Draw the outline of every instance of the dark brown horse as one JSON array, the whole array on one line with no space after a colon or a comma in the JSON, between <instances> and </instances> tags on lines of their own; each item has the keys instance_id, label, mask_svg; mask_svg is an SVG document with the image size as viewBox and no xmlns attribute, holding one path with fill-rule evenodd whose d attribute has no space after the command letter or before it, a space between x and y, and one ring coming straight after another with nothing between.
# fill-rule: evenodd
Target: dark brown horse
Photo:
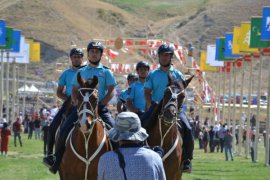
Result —
<instances>
[{"instance_id":1,"label":"dark brown horse","mask_svg":"<svg viewBox=\"0 0 270 180\"><path fill-rule=\"evenodd\" d=\"M164 97L154 110L149 124L147 130L149 133L148 144L153 147L154 146L161 146L164 150L163 162L167 179L172 180L177 180L181 179L182 173L181 169L182 165L182 143L183 145L182 137L178 129L178 110L182 105L184 101L185 97L185 89L193 77L185 81L176 80L172 80L171 74L170 76L169 74L168 79L169 84L164 93Z\"/></svg>"},{"instance_id":2,"label":"dark brown horse","mask_svg":"<svg viewBox=\"0 0 270 180\"><path fill-rule=\"evenodd\" d=\"M99 118L98 113L98 91L97 89L98 79L96 76L91 80L84 81L78 72L77 78L80 88L76 92L77 102L78 120L74 127L71 131L67 139L66 144L66 149L60 166L59 173L61 179L97 179L98 162L101 155L110 150L109 144L105 128L103 121Z\"/></svg>"}]
</instances>

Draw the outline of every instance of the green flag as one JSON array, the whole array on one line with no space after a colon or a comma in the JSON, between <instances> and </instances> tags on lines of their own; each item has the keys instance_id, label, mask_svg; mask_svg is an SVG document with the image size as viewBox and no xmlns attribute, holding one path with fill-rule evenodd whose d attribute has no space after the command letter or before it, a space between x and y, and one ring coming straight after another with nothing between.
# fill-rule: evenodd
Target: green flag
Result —
<instances>
[{"instance_id":1,"label":"green flag","mask_svg":"<svg viewBox=\"0 0 270 180\"><path fill-rule=\"evenodd\" d=\"M233 59L229 58L225 58L225 37L219 37L217 38L216 39L216 59L219 61L230 61Z\"/></svg>"},{"instance_id":2,"label":"green flag","mask_svg":"<svg viewBox=\"0 0 270 180\"><path fill-rule=\"evenodd\" d=\"M261 41L261 35L262 17L258 16L254 17L251 17L251 28L250 39L250 43L249 47L252 48L266 48L270 47L270 41Z\"/></svg>"},{"instance_id":3,"label":"green flag","mask_svg":"<svg viewBox=\"0 0 270 180\"><path fill-rule=\"evenodd\" d=\"M13 28L6 27L6 45L4 46L0 46L0 49L7 49L7 50L12 48L13 38Z\"/></svg>"}]
</instances>

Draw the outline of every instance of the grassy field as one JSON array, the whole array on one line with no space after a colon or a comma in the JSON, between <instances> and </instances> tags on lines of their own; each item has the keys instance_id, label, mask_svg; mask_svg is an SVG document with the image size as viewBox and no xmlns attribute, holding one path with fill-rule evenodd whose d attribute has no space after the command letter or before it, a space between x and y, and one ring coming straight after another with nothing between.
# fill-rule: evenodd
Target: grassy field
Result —
<instances>
[{"instance_id":1,"label":"grassy field","mask_svg":"<svg viewBox=\"0 0 270 180\"><path fill-rule=\"evenodd\" d=\"M251 163L251 160L240 156L236 156L234 161L225 161L224 154L218 153L203 153L203 151L198 149L198 142L196 142L194 154L193 167L193 172L190 174L184 174L183 177L184 180L249 180L264 180L269 179L270 175L270 167L264 167L264 149L262 143L260 143L259 159L259 163ZM10 138L10 151L8 157L0 156L0 179L15 180L53 180L59 179L57 175L52 175L42 163L43 151L42 149L43 145L42 141L33 139L31 140L26 139L26 135L23 135L23 147L14 147L13 142L13 137Z\"/></svg>"}]
</instances>

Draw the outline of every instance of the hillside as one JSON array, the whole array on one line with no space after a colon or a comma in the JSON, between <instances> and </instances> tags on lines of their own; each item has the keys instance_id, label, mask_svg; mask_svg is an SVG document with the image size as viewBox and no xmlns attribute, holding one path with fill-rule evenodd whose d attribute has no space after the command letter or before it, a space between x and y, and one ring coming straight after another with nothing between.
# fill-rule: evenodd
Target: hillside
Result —
<instances>
[{"instance_id":1,"label":"hillside","mask_svg":"<svg viewBox=\"0 0 270 180\"><path fill-rule=\"evenodd\" d=\"M195 47L195 58L198 60L199 51L205 49L207 44L214 43L215 37L222 36L226 32L232 31L232 27L241 23L239 22L249 20L250 16L260 15L262 7L270 4L269 0L196 0L170 0L166 1L158 0L73 0L0 0L0 18L7 20L8 26L15 27L22 30L25 36L41 42L42 46L41 65L31 65L30 72L39 70L44 72L42 76L30 77L40 80L52 80L56 79L54 70L56 62L64 62L68 63L67 56L69 49L75 44L80 47L85 47L91 38L96 38L113 39L117 37L124 37L163 38L180 44L184 46L191 41ZM131 62L137 61L141 57L128 57ZM123 59L116 59L115 62L124 62L127 57ZM264 83L264 90L268 83ZM213 82L211 77L209 82Z\"/></svg>"}]
</instances>

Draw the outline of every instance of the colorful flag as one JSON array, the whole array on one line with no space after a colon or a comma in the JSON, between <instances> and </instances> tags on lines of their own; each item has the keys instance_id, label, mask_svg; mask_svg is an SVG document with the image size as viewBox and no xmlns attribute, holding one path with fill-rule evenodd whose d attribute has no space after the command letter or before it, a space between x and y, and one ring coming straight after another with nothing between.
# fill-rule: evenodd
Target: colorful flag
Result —
<instances>
[{"instance_id":1,"label":"colorful flag","mask_svg":"<svg viewBox=\"0 0 270 180\"><path fill-rule=\"evenodd\" d=\"M216 52L215 59L219 61L230 61L233 59L229 58L225 58L225 37L218 37L220 38L216 38Z\"/></svg>"},{"instance_id":2,"label":"colorful flag","mask_svg":"<svg viewBox=\"0 0 270 180\"><path fill-rule=\"evenodd\" d=\"M211 66L217 67L224 66L224 62L223 61L219 61L215 59L216 49L216 45L207 45L207 51L206 64L210 65Z\"/></svg>"},{"instance_id":3,"label":"colorful flag","mask_svg":"<svg viewBox=\"0 0 270 180\"><path fill-rule=\"evenodd\" d=\"M6 42L6 22L4 20L0 20L0 46L5 46Z\"/></svg>"},{"instance_id":4,"label":"colorful flag","mask_svg":"<svg viewBox=\"0 0 270 180\"><path fill-rule=\"evenodd\" d=\"M262 21L262 17L258 17L260 16L256 17L251 17L251 26L250 43L250 48L265 48L270 47L270 41L261 41L261 31Z\"/></svg>"},{"instance_id":5,"label":"colorful flag","mask_svg":"<svg viewBox=\"0 0 270 180\"><path fill-rule=\"evenodd\" d=\"M232 53L233 43L233 33L226 33L225 36L225 51L224 56L227 58L238 58L241 56L238 54L234 54Z\"/></svg>"},{"instance_id":6,"label":"colorful flag","mask_svg":"<svg viewBox=\"0 0 270 180\"><path fill-rule=\"evenodd\" d=\"M12 45L11 52L18 52L16 53L20 52L20 45L21 35L21 31L19 30L13 30L13 36Z\"/></svg>"},{"instance_id":7,"label":"colorful flag","mask_svg":"<svg viewBox=\"0 0 270 180\"><path fill-rule=\"evenodd\" d=\"M261 40L264 41L269 41L270 39L270 7L264 7L263 10L262 14L263 18L262 19L261 34Z\"/></svg>"},{"instance_id":8,"label":"colorful flag","mask_svg":"<svg viewBox=\"0 0 270 180\"><path fill-rule=\"evenodd\" d=\"M250 39L251 23L249 22L242 22L241 24L239 38L239 51L245 53L245 52L252 53L259 53L259 50L256 48L250 48Z\"/></svg>"},{"instance_id":9,"label":"colorful flag","mask_svg":"<svg viewBox=\"0 0 270 180\"><path fill-rule=\"evenodd\" d=\"M201 52L200 65L200 70L203 71L208 71L217 72L218 68L216 67L210 66L207 64L206 63L206 52L204 51Z\"/></svg>"},{"instance_id":10,"label":"colorful flag","mask_svg":"<svg viewBox=\"0 0 270 180\"><path fill-rule=\"evenodd\" d=\"M11 49L12 47L13 33L13 29L8 27L6 27L6 42L5 46L0 46L0 49Z\"/></svg>"},{"instance_id":11,"label":"colorful flag","mask_svg":"<svg viewBox=\"0 0 270 180\"><path fill-rule=\"evenodd\" d=\"M239 43L240 31L240 27L234 27L233 32L233 43L232 50L232 54L238 54L240 53L239 48Z\"/></svg>"},{"instance_id":12,"label":"colorful flag","mask_svg":"<svg viewBox=\"0 0 270 180\"><path fill-rule=\"evenodd\" d=\"M40 61L40 43L38 42L34 42L30 43L30 61L33 62L39 63Z\"/></svg>"}]
</instances>

